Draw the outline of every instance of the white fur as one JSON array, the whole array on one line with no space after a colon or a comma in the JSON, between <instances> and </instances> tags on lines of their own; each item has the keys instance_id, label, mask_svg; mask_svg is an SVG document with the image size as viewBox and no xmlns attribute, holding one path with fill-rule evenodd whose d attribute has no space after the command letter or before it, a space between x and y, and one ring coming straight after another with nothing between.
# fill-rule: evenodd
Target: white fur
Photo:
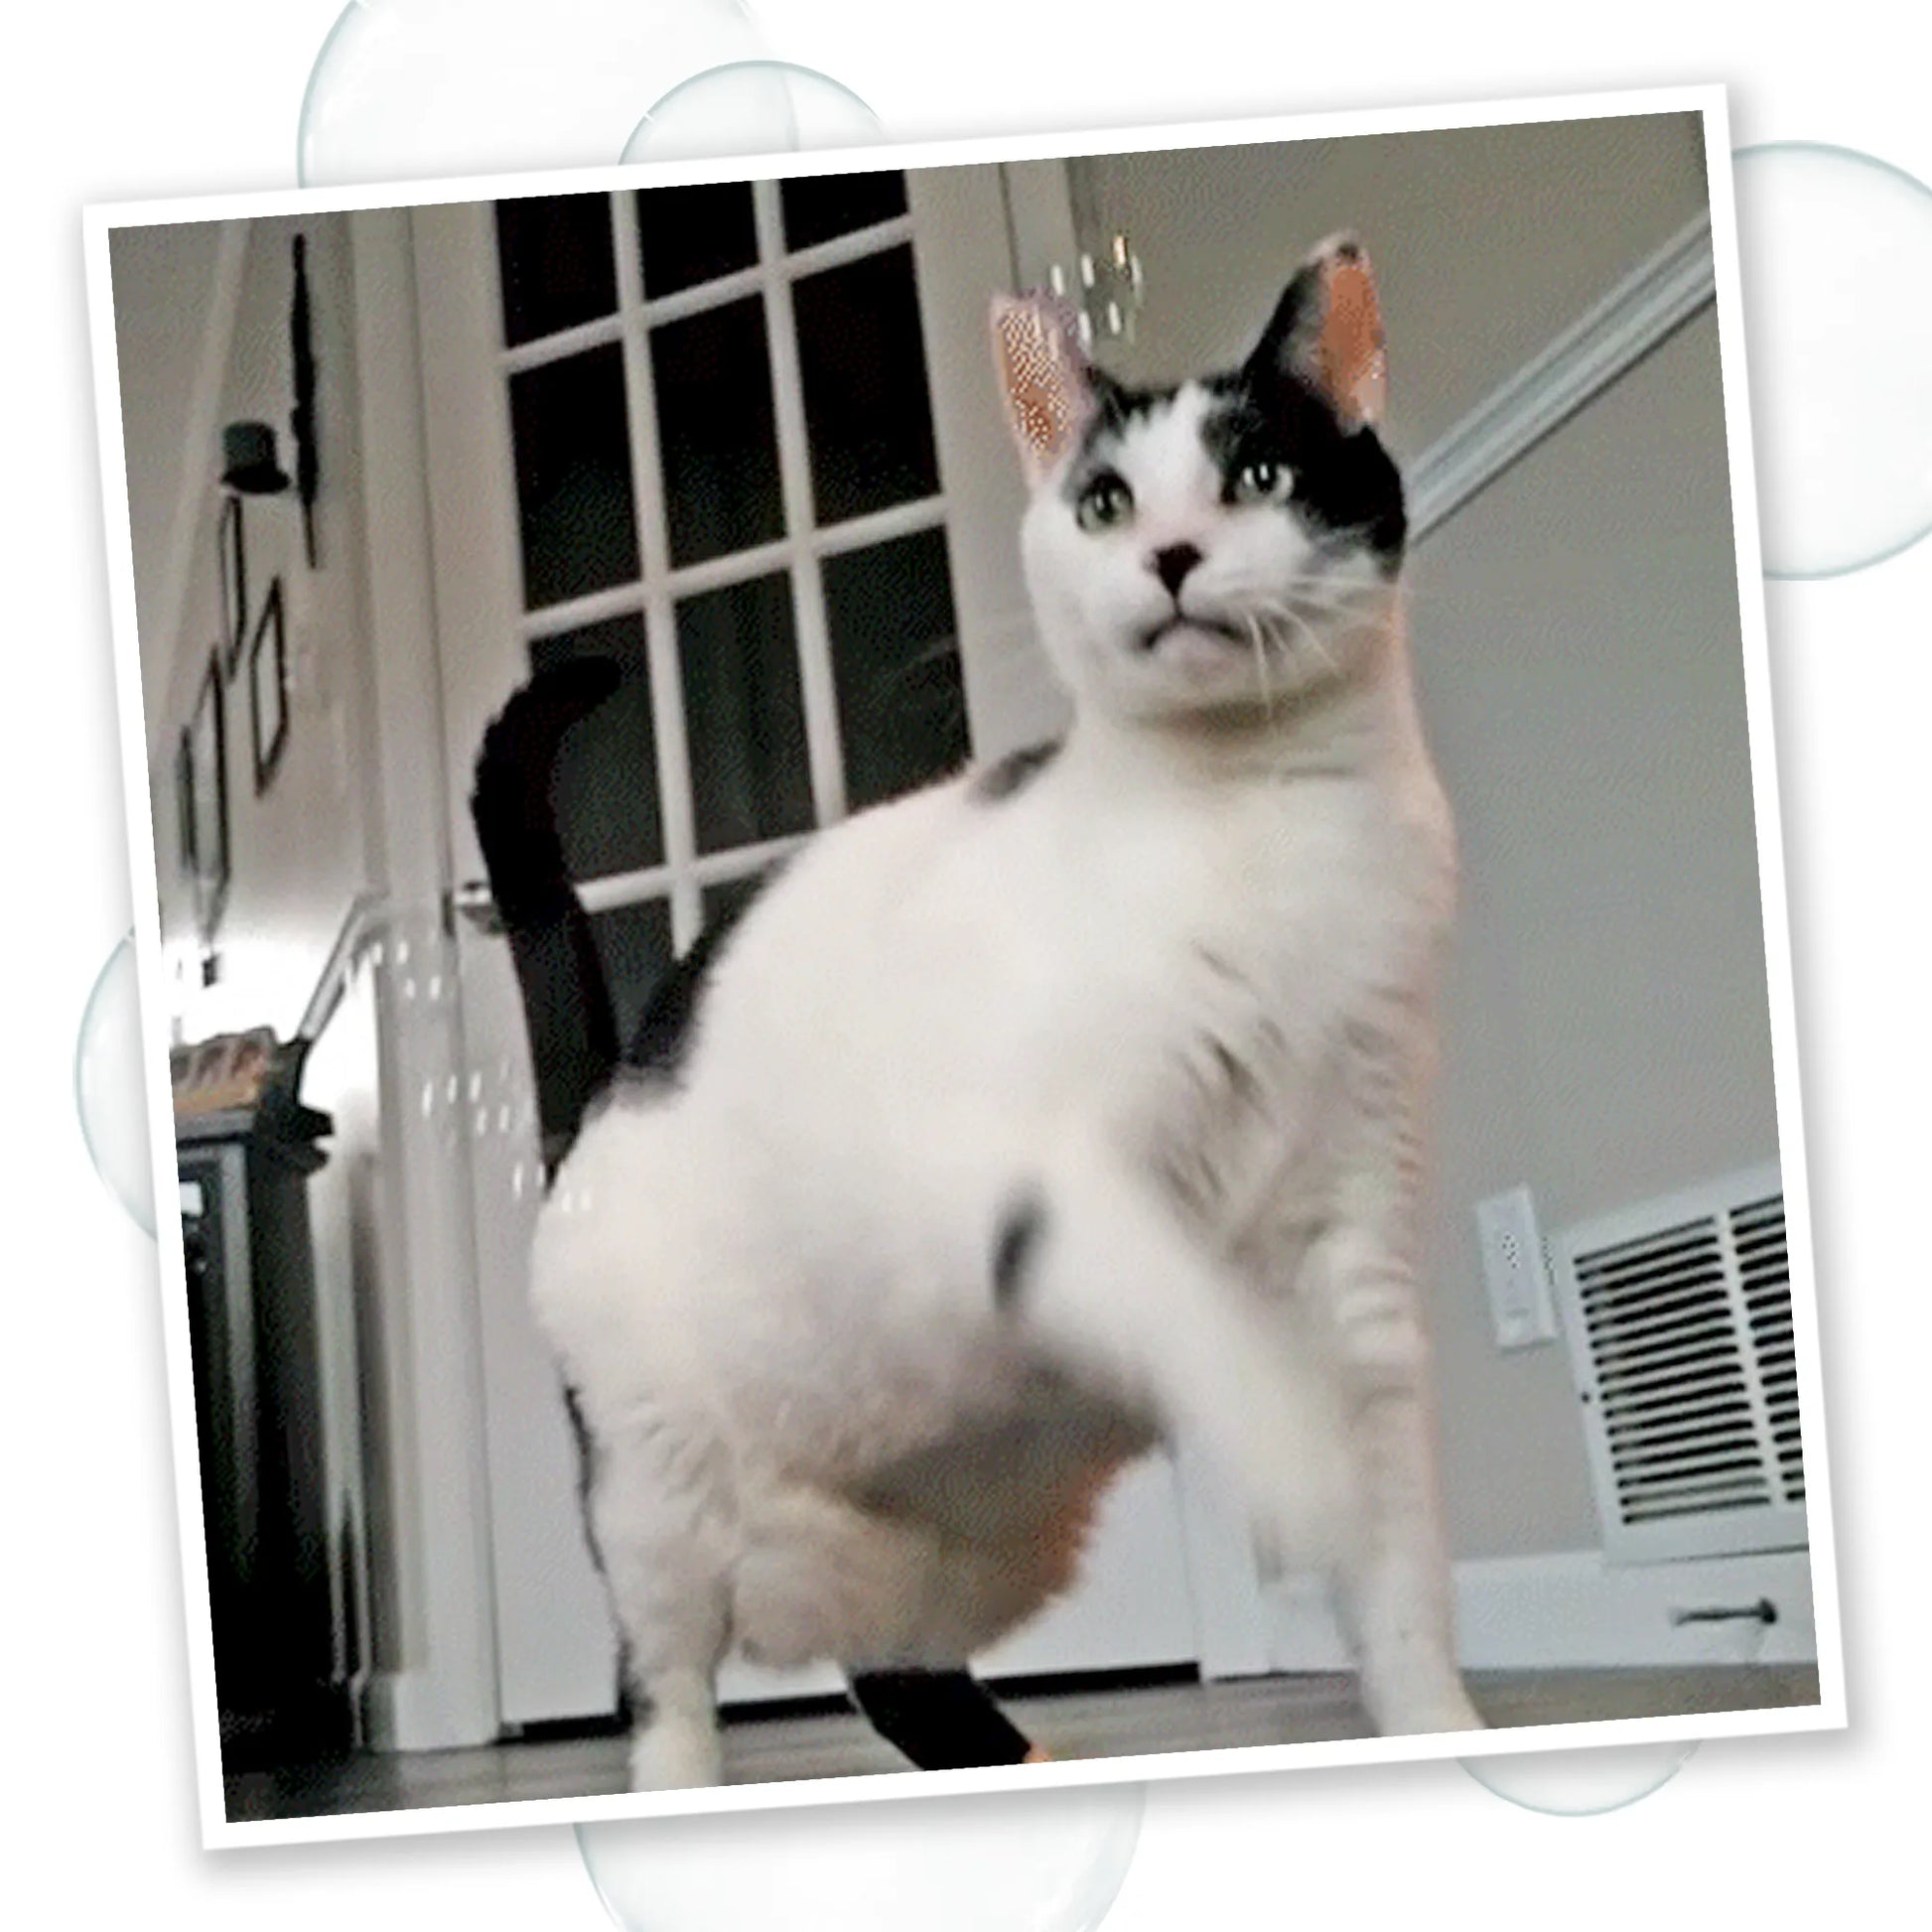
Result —
<instances>
[{"instance_id":1,"label":"white fur","mask_svg":"<svg viewBox=\"0 0 1932 1932\"><path fill-rule=\"evenodd\" d=\"M1200 389L1129 431L1114 459L1137 496L1128 528L1081 531L1052 474L1036 488L1023 547L1044 638L1076 696L1077 723L1060 757L1010 798L985 799L964 778L863 815L819 838L759 899L717 965L677 1088L622 1093L589 1122L540 1219L534 1304L598 1444L593 1519L637 1688L653 1709L632 1756L639 1785L707 1782L719 1776L708 1682L731 1643L769 1663L959 1664L1034 1612L1070 1577L1065 1525L1107 1461L1179 1431L1215 1451L1271 1546L1341 1574L1373 1718L1384 1730L1473 1726L1451 1660L1415 1255L1420 1120L1433 1045L1430 998L1453 890L1450 826L1416 723L1396 598L1364 562L1312 579L1313 550L1280 508L1221 506L1198 435ZM1253 649L1180 627L1147 651L1134 641L1168 602L1147 556L1179 541L1205 553L1182 589L1181 613L1252 623ZM1042 1210L1008 1309L992 1291L999 1233L1021 1201Z\"/></svg>"}]
</instances>

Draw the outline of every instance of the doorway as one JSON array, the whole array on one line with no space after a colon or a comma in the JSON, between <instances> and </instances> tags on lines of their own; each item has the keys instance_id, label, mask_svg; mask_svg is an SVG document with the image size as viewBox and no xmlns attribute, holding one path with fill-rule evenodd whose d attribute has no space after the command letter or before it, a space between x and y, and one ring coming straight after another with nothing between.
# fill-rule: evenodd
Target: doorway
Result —
<instances>
[{"instance_id":1,"label":"doorway","mask_svg":"<svg viewBox=\"0 0 1932 1932\"><path fill-rule=\"evenodd\" d=\"M990 294L1017 283L999 171L982 169L662 189L423 209L412 214L432 517L458 955L485 1397L490 1533L501 1717L510 1725L608 1715L616 1706L616 1646L577 1515L575 1449L553 1369L525 1309L525 1253L541 1185L532 1084L514 976L490 915L467 808L475 753L486 722L532 670L580 654L615 657L624 673L616 697L572 735L557 780L561 833L592 921L621 1035L662 974L760 875L823 826L1059 725L1058 695L1025 671L1032 643L1014 541L1024 496L993 389L983 328ZM1200 1656L1174 1466L1161 1457L1136 1470L1109 1498L1083 1587L978 1665L989 1674L1069 1674L1196 1663ZM836 1671L772 1674L733 1661L719 1687L727 1704L836 1690Z\"/></svg>"}]
</instances>

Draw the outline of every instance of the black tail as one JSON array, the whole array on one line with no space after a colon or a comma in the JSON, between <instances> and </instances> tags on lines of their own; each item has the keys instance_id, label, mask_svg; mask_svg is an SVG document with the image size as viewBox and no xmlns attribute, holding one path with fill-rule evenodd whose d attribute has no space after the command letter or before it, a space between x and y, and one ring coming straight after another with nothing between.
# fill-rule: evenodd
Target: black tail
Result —
<instances>
[{"instance_id":1,"label":"black tail","mask_svg":"<svg viewBox=\"0 0 1932 1932\"><path fill-rule=\"evenodd\" d=\"M551 794L557 760L566 732L616 692L622 673L613 660L584 657L540 671L514 695L485 733L478 761L471 806L494 903L506 933L521 992L534 1067L545 1168L551 1174L576 1139L587 1107L610 1080L621 1055L610 994L590 921L570 878Z\"/></svg>"}]
</instances>

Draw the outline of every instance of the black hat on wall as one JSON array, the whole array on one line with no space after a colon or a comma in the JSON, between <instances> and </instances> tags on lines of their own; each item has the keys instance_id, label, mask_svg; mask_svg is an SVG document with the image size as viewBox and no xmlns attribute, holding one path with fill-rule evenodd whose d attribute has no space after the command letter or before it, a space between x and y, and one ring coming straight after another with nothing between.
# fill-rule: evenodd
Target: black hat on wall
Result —
<instances>
[{"instance_id":1,"label":"black hat on wall","mask_svg":"<svg viewBox=\"0 0 1932 1932\"><path fill-rule=\"evenodd\" d=\"M288 487L290 479L278 466L275 429L265 423L246 421L226 425L222 431L223 483L238 491L254 494L276 493Z\"/></svg>"}]
</instances>

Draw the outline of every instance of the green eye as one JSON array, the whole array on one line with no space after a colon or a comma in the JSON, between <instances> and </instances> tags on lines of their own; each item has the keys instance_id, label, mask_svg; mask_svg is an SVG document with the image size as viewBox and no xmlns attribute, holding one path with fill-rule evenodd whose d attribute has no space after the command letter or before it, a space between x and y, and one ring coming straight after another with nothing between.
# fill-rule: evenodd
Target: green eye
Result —
<instances>
[{"instance_id":1,"label":"green eye","mask_svg":"<svg viewBox=\"0 0 1932 1932\"><path fill-rule=\"evenodd\" d=\"M1285 468L1272 460L1258 459L1244 464L1234 479L1232 492L1234 501L1248 503L1268 500L1277 496L1288 483L1289 476Z\"/></svg>"},{"instance_id":2,"label":"green eye","mask_svg":"<svg viewBox=\"0 0 1932 1932\"><path fill-rule=\"evenodd\" d=\"M1124 480L1115 473L1104 473L1089 482L1081 491L1076 502L1076 519L1082 529L1091 532L1121 524L1131 515L1134 505L1132 490Z\"/></svg>"}]
</instances>

